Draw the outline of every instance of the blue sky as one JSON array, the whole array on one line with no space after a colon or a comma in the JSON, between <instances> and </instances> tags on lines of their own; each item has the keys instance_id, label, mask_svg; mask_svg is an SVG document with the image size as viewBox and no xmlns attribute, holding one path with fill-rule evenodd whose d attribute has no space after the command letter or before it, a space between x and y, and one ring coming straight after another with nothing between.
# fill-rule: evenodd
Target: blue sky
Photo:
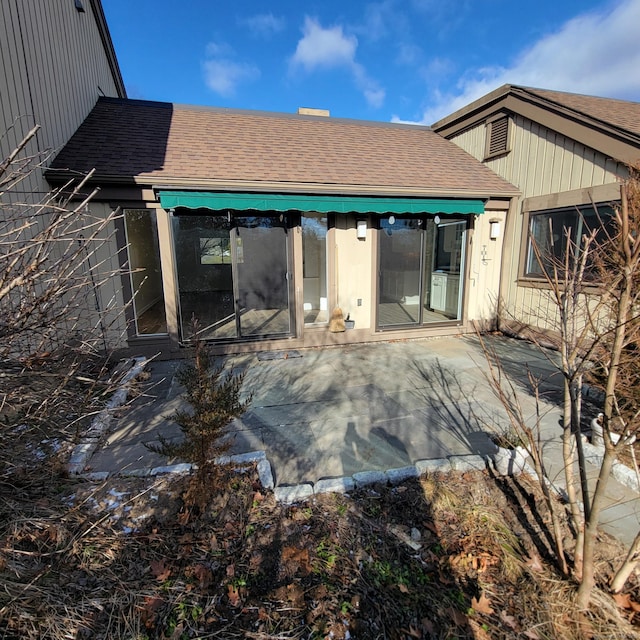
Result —
<instances>
[{"instance_id":1,"label":"blue sky","mask_svg":"<svg viewBox=\"0 0 640 640\"><path fill-rule=\"evenodd\" d=\"M505 83L640 101L640 0L541 0L525 3L502 0L385 0L370 3L345 0L258 2L254 0L218 1L214 0L102 0L129 97L170 102L295 113L298 107L326 108L336 117L429 124Z\"/></svg>"}]
</instances>

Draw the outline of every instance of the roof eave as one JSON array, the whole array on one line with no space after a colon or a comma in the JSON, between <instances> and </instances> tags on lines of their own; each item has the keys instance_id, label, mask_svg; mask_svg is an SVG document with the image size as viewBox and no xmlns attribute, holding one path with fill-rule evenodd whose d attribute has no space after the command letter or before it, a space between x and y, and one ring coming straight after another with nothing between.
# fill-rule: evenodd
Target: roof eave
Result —
<instances>
[{"instance_id":1,"label":"roof eave","mask_svg":"<svg viewBox=\"0 0 640 640\"><path fill-rule=\"evenodd\" d=\"M251 180L229 180L173 177L167 176L159 180L157 176L124 176L93 174L90 184L109 186L116 185L129 186L133 185L143 188L174 190L178 189L247 192L312 194L366 196L462 198L477 198L481 199L518 197L522 193L515 188L502 188L472 187L458 188L415 186L376 185L323 183L261 181ZM48 169L44 175L50 183L60 185L75 177L81 178L82 174L68 170Z\"/></svg>"},{"instance_id":2,"label":"roof eave","mask_svg":"<svg viewBox=\"0 0 640 640\"><path fill-rule=\"evenodd\" d=\"M275 193L285 193L363 196L461 198L476 198L485 199L495 197L509 198L519 196L521 191L516 190L489 188L462 188L458 189L441 187L378 185L320 183L255 181L231 180L208 180L181 178L172 179L167 177L160 182L153 182L151 186L154 190L159 189L197 189L226 191Z\"/></svg>"},{"instance_id":3,"label":"roof eave","mask_svg":"<svg viewBox=\"0 0 640 640\"><path fill-rule=\"evenodd\" d=\"M515 113L598 151L621 162L636 163L640 157L640 136L583 114L533 93L526 88L513 85L504 85L493 92L432 125L432 129L447 139L451 138L499 113Z\"/></svg>"}]
</instances>

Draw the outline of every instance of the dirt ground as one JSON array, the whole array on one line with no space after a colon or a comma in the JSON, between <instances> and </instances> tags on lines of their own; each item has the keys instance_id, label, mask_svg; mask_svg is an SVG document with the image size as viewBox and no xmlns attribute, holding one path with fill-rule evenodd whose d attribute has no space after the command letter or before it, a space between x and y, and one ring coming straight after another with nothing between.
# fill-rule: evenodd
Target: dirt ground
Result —
<instances>
[{"instance_id":1,"label":"dirt ground","mask_svg":"<svg viewBox=\"0 0 640 640\"><path fill-rule=\"evenodd\" d=\"M261 488L254 468L224 470L194 488L192 477L170 476L142 479L111 478L101 484L67 476L65 463L75 439L112 388L112 377L93 365L33 370L16 368L0 370L1 423L0 428L0 638L184 639L188 638L319 639L506 638L640 638L640 585L634 575L622 595L612 596L605 586L625 552L616 541L603 535L599 542L597 565L598 584L588 613L574 611L575 584L559 575L551 551L549 523L537 485L527 477L499 478L488 471L427 476L395 486L367 486L348 495L326 494L292 506L276 504L272 493ZM564 537L570 555L573 536L567 526Z\"/></svg>"},{"instance_id":2,"label":"dirt ground","mask_svg":"<svg viewBox=\"0 0 640 640\"><path fill-rule=\"evenodd\" d=\"M571 610L574 586L560 577L553 565L545 515L537 511L537 487L526 477L502 479L485 472L439 475L408 481L397 487L365 487L348 496L329 494L292 506L279 505L259 484L254 469L226 471L208 490L204 507L184 503L190 478L113 479L101 485L61 477L10 486L3 481L0 534L0 630L3 638L403 638L638 638L639 594L636 578L618 602L605 592L605 582L622 550L611 540L602 540L598 567L601 590L596 591L592 613L580 616Z\"/></svg>"}]
</instances>

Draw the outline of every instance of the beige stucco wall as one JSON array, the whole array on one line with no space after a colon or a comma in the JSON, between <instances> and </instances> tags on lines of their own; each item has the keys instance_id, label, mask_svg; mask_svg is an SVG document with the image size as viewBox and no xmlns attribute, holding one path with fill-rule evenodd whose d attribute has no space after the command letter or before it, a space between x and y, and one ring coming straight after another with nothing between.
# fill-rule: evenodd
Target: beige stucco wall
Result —
<instances>
[{"instance_id":1,"label":"beige stucco wall","mask_svg":"<svg viewBox=\"0 0 640 640\"><path fill-rule=\"evenodd\" d=\"M350 313L350 319L355 321L356 329L368 329L372 327L374 311L375 264L374 260L375 254L374 245L376 241L375 231L371 229L371 221L367 219L367 236L365 240L357 238L356 219L352 216L338 216L335 232L335 245L333 250L337 275L335 297L336 305L342 309L345 319ZM361 305L357 306L360 299Z\"/></svg>"},{"instance_id":2,"label":"beige stucco wall","mask_svg":"<svg viewBox=\"0 0 640 640\"><path fill-rule=\"evenodd\" d=\"M467 283L467 316L470 321L476 321L482 326L491 325L495 319L500 292L500 278L507 211L487 210L482 216L476 216L467 256L469 277ZM490 238L490 223L493 220L497 221L500 229L498 237L494 239Z\"/></svg>"}]
</instances>

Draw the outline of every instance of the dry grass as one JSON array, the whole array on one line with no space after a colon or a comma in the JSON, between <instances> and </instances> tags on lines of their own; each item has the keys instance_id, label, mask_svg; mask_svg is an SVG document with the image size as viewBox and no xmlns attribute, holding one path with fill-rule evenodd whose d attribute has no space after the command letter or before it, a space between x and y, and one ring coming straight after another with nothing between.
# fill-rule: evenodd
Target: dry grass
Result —
<instances>
[{"instance_id":1,"label":"dry grass","mask_svg":"<svg viewBox=\"0 0 640 640\"><path fill-rule=\"evenodd\" d=\"M62 473L65 448L45 449L42 434L57 424L41 406L52 394L44 384L38 401L33 380L30 399L5 386L14 414L1 433L0 514L0 638L124 638L141 640L155 638L358 639L461 638L563 638L639 638L637 612L640 593L635 576L619 604L603 588L622 552L616 541L602 537L597 567L599 583L589 615L574 612L575 585L561 578L553 566L547 524L535 508L541 499L535 483L526 478L500 479L483 472L426 476L395 487L365 487L347 496L328 494L294 506L281 506L259 485L255 471L220 470L205 503L191 499L189 478L111 479L101 485L67 477ZM73 399L87 383L77 379L57 388L57 416L79 404ZM86 406L101 406L102 387L95 386ZM62 419L58 437L74 440ZM29 425L14 437L20 424ZM91 379L87 370L76 374Z\"/></svg>"},{"instance_id":2,"label":"dry grass","mask_svg":"<svg viewBox=\"0 0 640 640\"><path fill-rule=\"evenodd\" d=\"M3 486L0 507L0 628L5 638L330 638L638 638L633 610L622 611L605 591L596 591L592 612L586 617L573 612L574 585L562 580L540 554L540 546L501 484L484 472L430 476L398 486L360 489L351 496L327 495L287 508L259 488L254 471L227 471L225 490L214 494L205 510L197 512L183 502L188 479L117 480L97 486L60 477L54 485ZM599 563L601 573L610 570L610 556ZM534 492L534 484L520 489ZM630 594L636 599L637 584Z\"/></svg>"}]
</instances>

